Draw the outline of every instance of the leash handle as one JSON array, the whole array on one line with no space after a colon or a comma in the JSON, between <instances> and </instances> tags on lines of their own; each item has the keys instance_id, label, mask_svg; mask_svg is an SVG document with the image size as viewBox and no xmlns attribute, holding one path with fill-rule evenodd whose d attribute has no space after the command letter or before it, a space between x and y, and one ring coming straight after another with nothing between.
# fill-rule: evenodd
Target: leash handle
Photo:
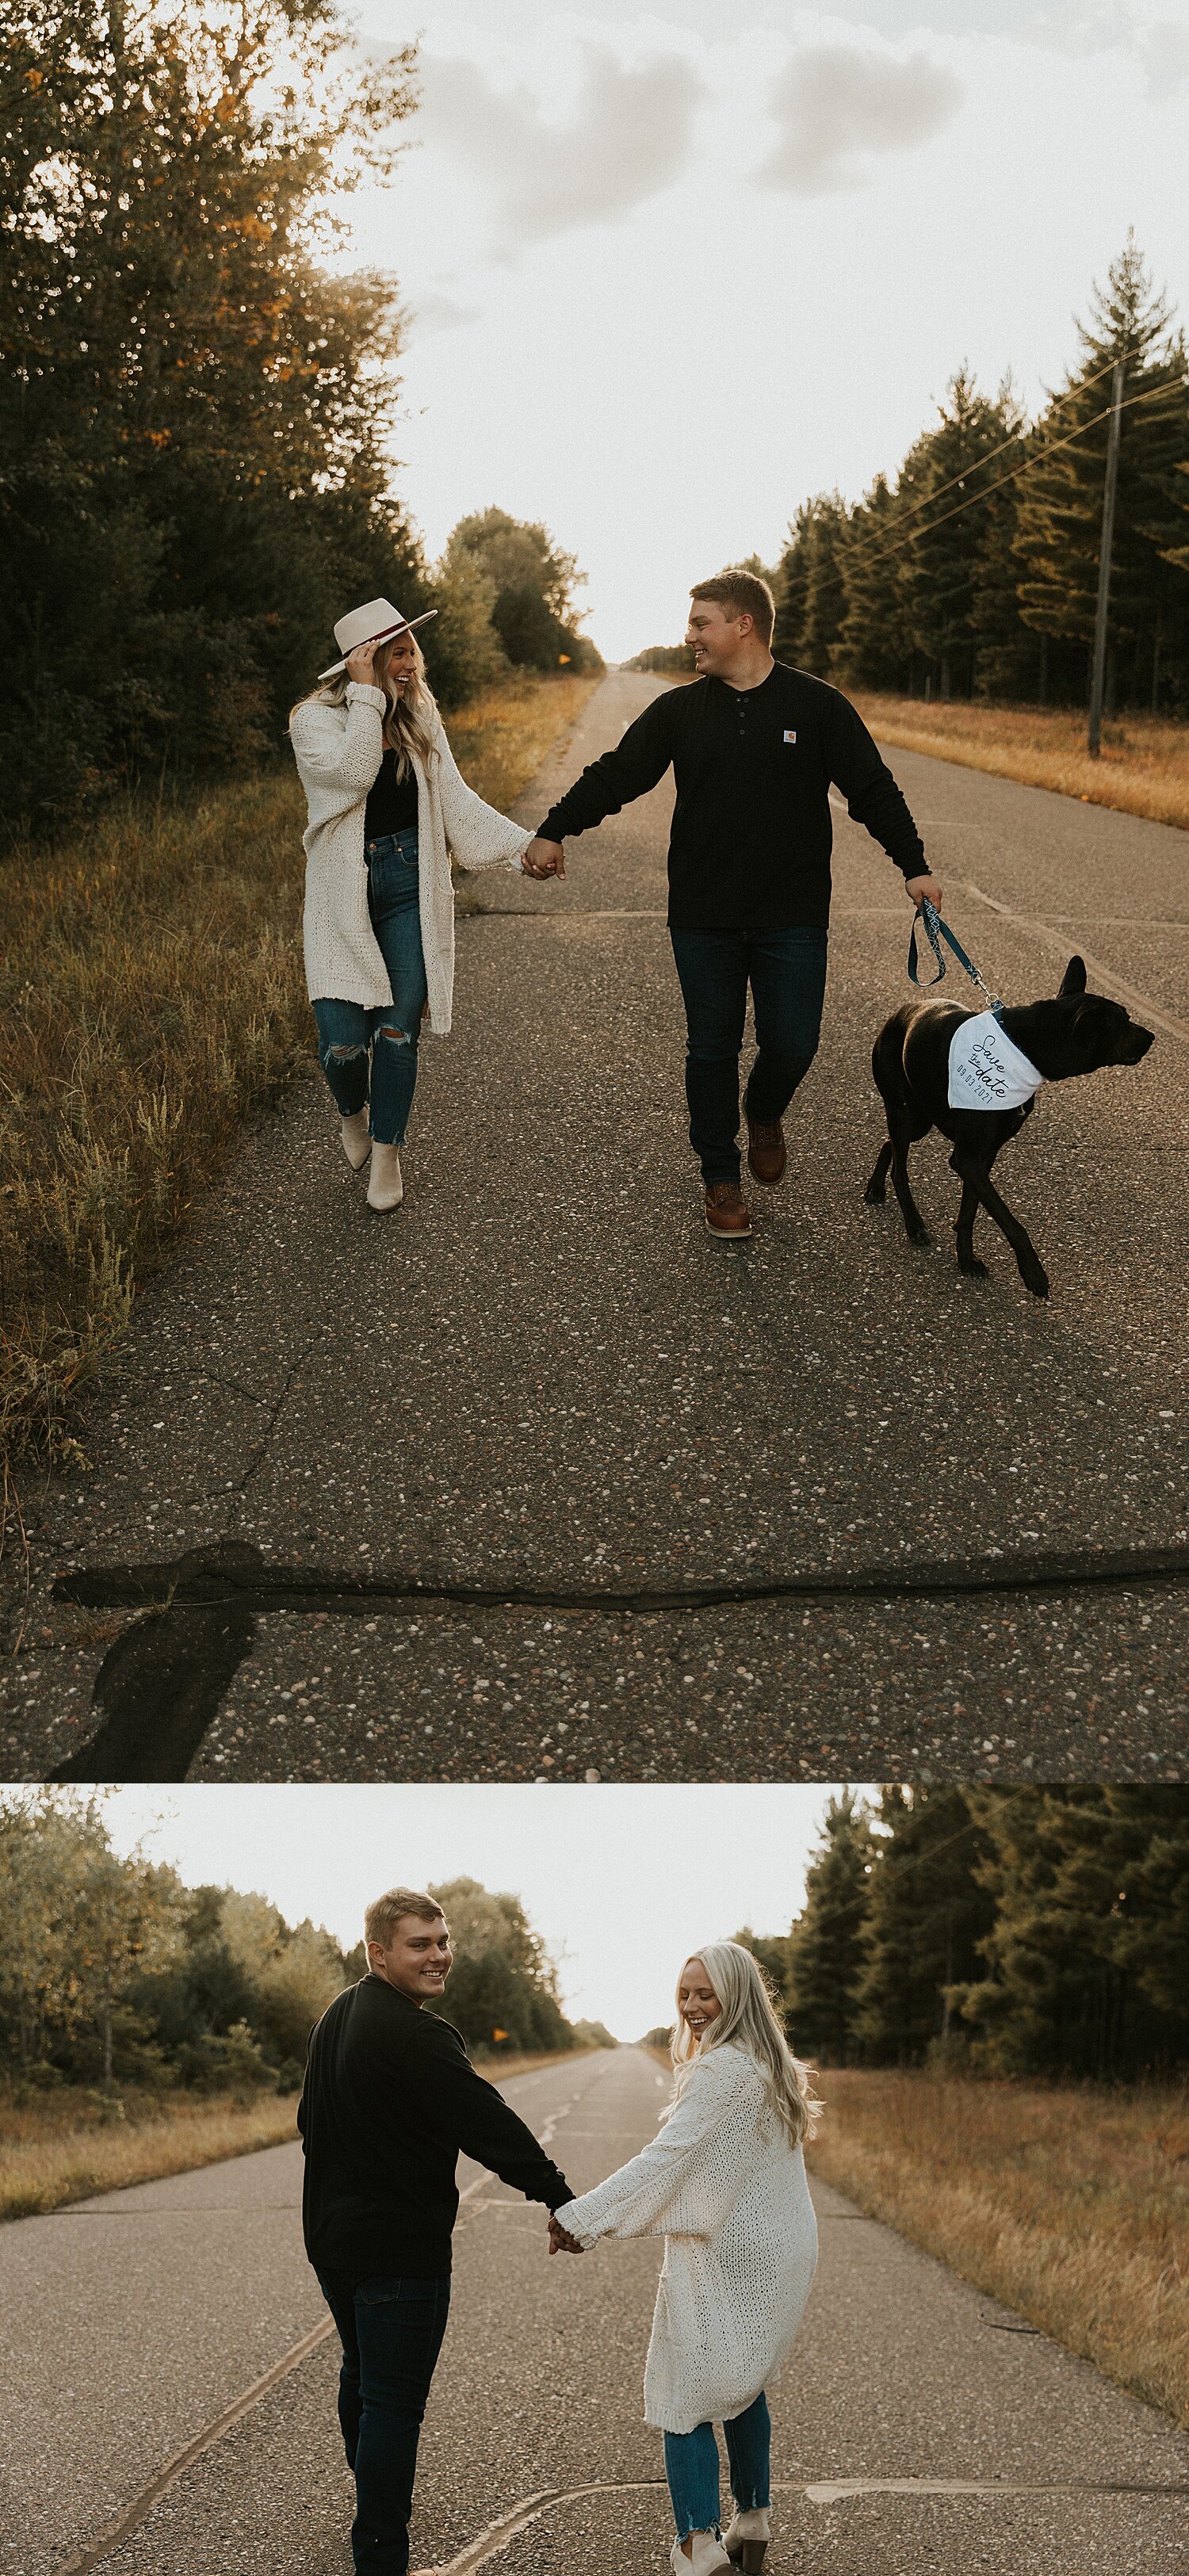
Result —
<instances>
[{"instance_id":1,"label":"leash handle","mask_svg":"<svg viewBox=\"0 0 1189 2576\"><path fill-rule=\"evenodd\" d=\"M944 978L947 970L941 944L943 939L972 981L987 997L992 1009L999 1009L999 997L992 994L983 977L932 902L926 898L913 918L910 933L908 964L909 980L919 989L930 989ZM937 962L937 973L922 986L917 938L918 922L921 918L924 922L925 931Z\"/></svg>"}]
</instances>

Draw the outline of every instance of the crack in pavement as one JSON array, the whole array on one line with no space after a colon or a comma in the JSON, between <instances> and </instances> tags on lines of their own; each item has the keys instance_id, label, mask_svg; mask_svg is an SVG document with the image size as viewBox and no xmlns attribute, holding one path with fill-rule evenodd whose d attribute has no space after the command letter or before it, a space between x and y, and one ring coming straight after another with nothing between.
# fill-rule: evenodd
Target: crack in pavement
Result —
<instances>
[{"instance_id":1,"label":"crack in pavement","mask_svg":"<svg viewBox=\"0 0 1189 2576\"><path fill-rule=\"evenodd\" d=\"M92 1707L103 1722L49 1776L54 1781L182 1780L255 1638L257 1618L268 1613L402 1616L431 1605L464 1609L522 1609L612 1616L678 1614L761 1602L828 1604L855 1599L882 1600L1175 1584L1189 1577L1189 1547L1073 1550L1062 1554L992 1555L962 1562L805 1573L769 1580L633 1589L471 1585L419 1577L354 1577L314 1568L266 1565L256 1545L227 1539L167 1562L74 1569L55 1578L52 1599L90 1608L129 1608L143 1612L108 1649L94 1681Z\"/></svg>"}]
</instances>

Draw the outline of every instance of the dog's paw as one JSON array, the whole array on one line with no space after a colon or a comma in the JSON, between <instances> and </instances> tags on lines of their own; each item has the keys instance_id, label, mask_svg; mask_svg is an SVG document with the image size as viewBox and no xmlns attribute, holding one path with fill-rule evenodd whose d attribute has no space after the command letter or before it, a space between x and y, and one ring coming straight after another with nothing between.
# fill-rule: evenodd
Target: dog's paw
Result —
<instances>
[{"instance_id":1,"label":"dog's paw","mask_svg":"<svg viewBox=\"0 0 1189 2576\"><path fill-rule=\"evenodd\" d=\"M870 1206L882 1206L886 1204L886 1187L873 1185L869 1183L864 1194L865 1203Z\"/></svg>"},{"instance_id":2,"label":"dog's paw","mask_svg":"<svg viewBox=\"0 0 1189 2576\"><path fill-rule=\"evenodd\" d=\"M1027 1264L1021 1262L1020 1269L1022 1280L1032 1294L1041 1299L1047 1299L1049 1295L1049 1279L1039 1262L1035 1261Z\"/></svg>"},{"instance_id":3,"label":"dog's paw","mask_svg":"<svg viewBox=\"0 0 1189 2576\"><path fill-rule=\"evenodd\" d=\"M964 1276L980 1279L986 1279L990 1277L988 1266L980 1259L972 1255L965 1259L959 1258L958 1266Z\"/></svg>"},{"instance_id":4,"label":"dog's paw","mask_svg":"<svg viewBox=\"0 0 1189 2576\"><path fill-rule=\"evenodd\" d=\"M925 1226L909 1229L909 1240L915 1246L927 1248L933 1244L933 1236Z\"/></svg>"}]
</instances>

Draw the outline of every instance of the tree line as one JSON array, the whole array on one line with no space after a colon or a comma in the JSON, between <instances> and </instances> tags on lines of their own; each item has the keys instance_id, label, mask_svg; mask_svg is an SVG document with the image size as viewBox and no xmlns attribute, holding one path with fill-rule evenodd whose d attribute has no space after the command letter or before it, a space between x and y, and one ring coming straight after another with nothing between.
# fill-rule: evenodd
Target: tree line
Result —
<instances>
[{"instance_id":1,"label":"tree line","mask_svg":"<svg viewBox=\"0 0 1189 2576\"><path fill-rule=\"evenodd\" d=\"M544 529L493 509L462 520L435 568L394 487L391 456L405 319L389 272L333 273L326 265L346 227L330 210L365 173L390 174L417 102L415 45L375 61L352 50L333 0L243 0L227 11L177 10L170 0L10 0L0 66L0 623L9 681L0 718L0 786L10 832L54 830L117 790L175 778L231 777L277 755L289 707L327 660L332 619L361 598L387 594L408 614L436 605L441 616L424 631L433 684L448 705L513 663L545 670L599 660L575 624L576 565Z\"/></svg>"},{"instance_id":2,"label":"tree line","mask_svg":"<svg viewBox=\"0 0 1189 2576\"><path fill-rule=\"evenodd\" d=\"M801 502L777 565L748 560L773 586L777 610L774 649L778 658L841 685L929 698L1077 705L1088 699L1096 607L1109 413L1115 360L1123 361L1117 498L1110 593L1106 690L1107 714L1124 708L1189 715L1189 363L1183 338L1131 235L1079 329L1080 357L1033 422L1007 379L994 396L983 394L966 366L952 376L935 424L918 436L895 474L880 472L862 501L850 506L836 490ZM665 671L693 668L684 646L658 646L637 656L632 667Z\"/></svg>"},{"instance_id":3,"label":"tree line","mask_svg":"<svg viewBox=\"0 0 1189 2576\"><path fill-rule=\"evenodd\" d=\"M1033 2075L1128 2080L1189 2065L1189 1787L1126 1784L1000 1787L885 1787L872 1808L850 1791L831 1801L807 1877L805 1903L787 1936L771 1940L744 1933L783 2001L792 2043L799 2053L832 2066L940 2064L998 2076Z\"/></svg>"},{"instance_id":4,"label":"tree line","mask_svg":"<svg viewBox=\"0 0 1189 2576\"><path fill-rule=\"evenodd\" d=\"M124 2087L147 2091L293 2089L301 2080L309 2031L336 1994L367 1972L362 1942L349 1951L309 1920L292 1927L264 1896L213 1886L186 1887L172 1866L115 1852L97 1799L44 1790L0 1795L0 2070L18 2087L85 2086L110 2097ZM441 2009L472 2047L490 2054L564 2050L583 2041L613 2044L600 2025L568 2022L558 2000L556 1970L516 1896L490 1893L469 1878L431 1890L450 1921L456 1961Z\"/></svg>"}]
</instances>

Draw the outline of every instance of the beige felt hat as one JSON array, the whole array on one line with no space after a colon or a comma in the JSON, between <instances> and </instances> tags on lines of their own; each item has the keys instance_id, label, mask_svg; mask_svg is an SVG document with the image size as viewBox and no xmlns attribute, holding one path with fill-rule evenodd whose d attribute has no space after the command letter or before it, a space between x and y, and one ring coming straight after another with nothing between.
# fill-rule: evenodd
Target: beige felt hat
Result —
<instances>
[{"instance_id":1,"label":"beige felt hat","mask_svg":"<svg viewBox=\"0 0 1189 2576\"><path fill-rule=\"evenodd\" d=\"M406 619L387 599L381 598L372 600L335 622L334 635L344 657L317 675L321 681L336 676L345 668L345 657L361 644L391 640L397 634L413 630L437 615L437 609L432 609L411 620Z\"/></svg>"}]
</instances>

